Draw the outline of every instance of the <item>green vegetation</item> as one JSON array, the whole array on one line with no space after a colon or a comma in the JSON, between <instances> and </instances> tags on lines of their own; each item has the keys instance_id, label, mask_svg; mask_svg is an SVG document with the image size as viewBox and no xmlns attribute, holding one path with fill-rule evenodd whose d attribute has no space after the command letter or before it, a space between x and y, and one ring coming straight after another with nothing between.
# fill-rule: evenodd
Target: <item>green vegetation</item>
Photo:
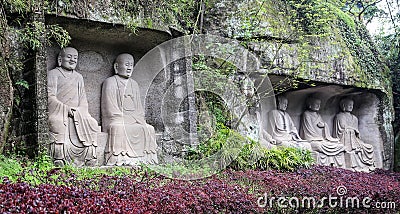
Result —
<instances>
[{"instance_id":1,"label":"green vegetation","mask_svg":"<svg viewBox=\"0 0 400 214\"><path fill-rule=\"evenodd\" d=\"M399 123L400 119L400 51L400 12L393 9L397 8L399 10L399 1L385 1L389 9L387 10L379 10L376 8L372 8L375 10L370 10L368 16L371 17L379 17L381 18L380 22L382 23L380 30L381 32L374 36L374 41L377 47L380 52L384 57L383 59L390 70L391 79L393 83L392 87L393 93L393 100L395 117L395 121L392 123L394 132L395 140L394 168L396 171L400 171L400 127Z\"/></svg>"},{"instance_id":2,"label":"green vegetation","mask_svg":"<svg viewBox=\"0 0 400 214\"><path fill-rule=\"evenodd\" d=\"M67 165L61 168L58 168L54 166L50 157L42 154L34 160L30 160L25 157L19 158L12 158L0 155L0 178L7 177L9 181L16 182L25 182L34 185L44 184L65 185L65 181L68 177L78 181L88 179L100 179L102 175L117 176L122 176L132 174L132 168L123 167L105 168L78 168ZM1 178L0 182L2 182Z\"/></svg>"},{"instance_id":3,"label":"green vegetation","mask_svg":"<svg viewBox=\"0 0 400 214\"><path fill-rule=\"evenodd\" d=\"M314 164L314 159L313 159L310 151L297 148L281 147L276 147L269 149L262 146L257 142L251 140L250 143L246 144L242 149L237 159L234 160L230 166L232 168L238 170L246 170L250 169L257 170L266 170L273 169L285 171L292 171L299 168L307 168Z\"/></svg>"},{"instance_id":4,"label":"green vegetation","mask_svg":"<svg viewBox=\"0 0 400 214\"><path fill-rule=\"evenodd\" d=\"M206 1L184 0L129 0L113 1L109 3L99 2L94 2L89 0L77 1L64 0L58 1L50 0L52 1L45 1L46 8L46 12L52 14L56 14L76 16L79 18L87 18L94 14L98 15L96 18L104 21L123 24L133 33L137 33L139 27L146 28L161 29L165 29L169 26L172 26L187 33L195 32L198 28L198 19L200 11L200 6Z\"/></svg>"},{"instance_id":5,"label":"green vegetation","mask_svg":"<svg viewBox=\"0 0 400 214\"><path fill-rule=\"evenodd\" d=\"M292 18L292 23L296 24L298 23L301 30L308 36L312 36L323 37L331 31L331 24L334 19L335 15L331 10L332 4L322 0L310 0L312 1L304 0L293 0L289 1L289 7L294 8L295 14Z\"/></svg>"},{"instance_id":6,"label":"green vegetation","mask_svg":"<svg viewBox=\"0 0 400 214\"><path fill-rule=\"evenodd\" d=\"M2 155L0 155L0 177L2 177L7 176L10 180L15 182L19 178L19 174L22 172L23 168L21 164L22 161L18 161L17 159L8 158Z\"/></svg>"},{"instance_id":7,"label":"green vegetation","mask_svg":"<svg viewBox=\"0 0 400 214\"><path fill-rule=\"evenodd\" d=\"M256 142L246 138L236 131L234 125L239 119L239 115L235 115L227 109L226 104L219 96L213 93L205 91L196 92L196 104L198 111L197 129L200 141L200 144L192 148L187 152L186 161L178 164L166 166L165 173L169 176L180 174L191 175L206 173L215 173L226 167L238 170L249 170L247 169L262 170L275 169L285 171L290 171L300 167L309 167L314 161L309 151L293 148L278 147L270 149L267 149ZM224 60L201 56L194 57L193 69L196 75L201 72L204 76L201 76L201 83L195 82L201 89L203 85L212 84L216 92L220 87L222 91L227 83L223 81L236 74L238 69ZM238 82L231 82L235 86Z\"/></svg>"},{"instance_id":8,"label":"green vegetation","mask_svg":"<svg viewBox=\"0 0 400 214\"><path fill-rule=\"evenodd\" d=\"M25 106L22 101L29 99L30 103L34 103L32 93L32 89L35 84L33 81L37 78L35 72L42 68L45 72L45 66L37 66L38 60L43 58L45 63L45 48L53 44L62 47L67 46L71 39L68 32L58 25L46 25L43 11L48 3L46 1L34 0L19 0L15 1L3 0L0 5L0 44L2 48L2 52L0 59L2 63L0 84L3 90L9 91L8 100L2 100L1 104L7 103L11 105L11 110L6 113L7 118L0 118L2 120L6 121L5 126L1 125L4 129L0 131L0 152L6 146L9 150L13 150L17 147L30 148L24 151L26 155L33 157L37 152L33 141L29 146L26 142L27 130L23 131L19 124L19 120L29 107ZM8 89L12 86L12 90Z\"/></svg>"},{"instance_id":9,"label":"green vegetation","mask_svg":"<svg viewBox=\"0 0 400 214\"><path fill-rule=\"evenodd\" d=\"M323 70L323 65L342 60L346 62L343 69L349 84L366 88L382 89L390 97L391 82L389 76L390 72L377 48L360 22L363 13L369 15L374 14L366 1L361 1L368 10L356 10L355 3L339 0L330 1L318 0L292 0L288 1L272 0L250 0L242 2L233 1L233 5L225 5L225 8L236 7L233 13L227 13L229 21L229 31L227 35L241 40L243 45L250 49L260 44L274 43L269 54L273 55L262 67L272 73L281 66L291 78L285 88L277 88L278 93L297 88L301 81L307 84L311 70ZM136 33L139 27L157 28L161 26L171 26L183 31L187 34L201 32L202 24L201 13L218 9L220 5L230 3L211 0L198 1L192 0L131 0L113 1L110 6L88 0L80 1L63 0L59 1L19 0L15 1L3 0L1 6L4 12L2 17L7 26L0 28L1 32L10 35L10 41L4 42L6 53L2 58L8 66L4 73L13 75L13 94L15 114L22 111L21 101L33 84L31 78L24 79L26 73L31 73L34 56L40 48L54 44L64 47L69 44L71 38L68 32L58 25L46 25L40 12L70 15L85 19L94 8L104 8L103 18L108 21L122 21L131 32ZM196 94L198 98L197 106L209 115L202 115L211 119L211 124L202 124L198 126L199 133L204 136L204 142L191 152L193 159L211 155L222 148L230 124L236 118L228 110L217 94L206 92L200 92ZM298 151L278 150L271 154L262 149L254 142L247 143L244 139L245 145L238 157L232 164L233 168L275 168L290 169L309 160L296 161ZM206 70L211 73L226 77L236 73L237 69L222 59L205 59L200 57L193 65L194 70ZM388 63L394 75L394 81L398 81L397 71L399 66L398 53L399 53L398 30L393 35L381 38L380 48L387 53ZM322 63L312 55L327 46L320 45L325 42L339 50ZM274 62L280 60L282 53L293 55L295 63L278 65ZM274 163L263 157L274 157L285 164ZM18 41L18 47L10 47L15 41ZM287 160L287 157L293 157L295 164ZM211 83L215 76L209 75ZM229 151L225 155L229 156L233 153ZM396 91L400 88L396 82ZM252 157L250 153L259 156ZM328 73L326 78L331 78Z\"/></svg>"},{"instance_id":10,"label":"green vegetation","mask_svg":"<svg viewBox=\"0 0 400 214\"><path fill-rule=\"evenodd\" d=\"M210 176L219 172L226 167L236 170L265 170L276 169L282 171L292 171L299 168L307 168L312 165L313 160L309 151L292 148L279 147L271 149L266 149L256 142L250 141L243 146L243 138L237 133L225 128L220 131L220 136L230 135L226 140L219 138L214 139L190 151L184 162L161 165L150 166L142 165L135 168L127 167L97 168L90 168L86 167L78 168L67 165L61 168L54 167L49 156L45 155L41 155L34 161L24 158L9 158L4 156L0 156L0 178L7 177L9 181L16 182L25 182L34 185L45 184L62 185L66 185L65 181L69 178L79 181L91 179L100 179L103 175L112 176L123 177L139 173L150 173L150 171L155 171L168 177L185 179L202 178Z\"/></svg>"},{"instance_id":11,"label":"green vegetation","mask_svg":"<svg viewBox=\"0 0 400 214\"><path fill-rule=\"evenodd\" d=\"M194 149L190 151L188 158L190 160L208 157L222 150L227 158L235 155L234 159L226 158L231 161L228 167L237 170L247 170L251 169L256 170L266 170L273 169L285 171L291 171L301 167L310 167L314 162L310 151L296 148L279 147L275 147L271 149L268 149L260 145L260 143L249 139L244 139L240 134L236 133L237 138L245 141L241 143L240 152L237 153L238 146L230 150L229 149L225 150L226 144L231 144L234 142L226 140L226 136L233 131L225 127L218 130L217 135L208 141L201 144Z\"/></svg>"}]
</instances>

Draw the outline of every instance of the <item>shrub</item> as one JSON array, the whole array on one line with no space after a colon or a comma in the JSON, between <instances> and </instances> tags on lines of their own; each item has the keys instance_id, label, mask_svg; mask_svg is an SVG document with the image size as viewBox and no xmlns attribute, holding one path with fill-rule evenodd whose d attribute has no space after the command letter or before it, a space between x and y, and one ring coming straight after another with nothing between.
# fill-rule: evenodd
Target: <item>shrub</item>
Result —
<instances>
[{"instance_id":1,"label":"shrub","mask_svg":"<svg viewBox=\"0 0 400 214\"><path fill-rule=\"evenodd\" d=\"M228 170L205 179L192 181L172 180L141 168L129 169L124 176L106 175L97 175L92 178L80 179L76 175L62 176L62 170L54 171L49 170L49 175L60 175L58 178L63 185L41 184L35 186L22 182L13 183L5 177L0 185L0 213L125 213L263 213L288 213L292 212L303 213L398 213L400 209L400 173L396 173L379 170L372 173L353 172L345 169L321 166L314 166L308 169L300 169L289 172L284 172L276 170L262 171L253 170L241 171ZM344 186L348 191L341 197L359 197L361 207L329 206L326 200L322 207L292 207L282 208L277 205L277 200L266 207L258 207L257 200L266 194L268 198L290 197L296 197L300 200L306 197L312 197L318 200L330 196L339 197L337 191L339 186ZM393 208L379 209L372 206L377 202L394 202L397 206ZM371 198L370 208L362 207L361 200L366 197Z\"/></svg>"},{"instance_id":2,"label":"shrub","mask_svg":"<svg viewBox=\"0 0 400 214\"><path fill-rule=\"evenodd\" d=\"M36 187L31 186L26 183L12 183L5 178L0 186L0 212L13 212L18 213L23 212L32 213L30 212L89 213L184 213L201 212L205 213L238 212L248 213L256 210L253 204L255 200L254 196L247 194L246 190L234 184L229 184L221 179L215 178L202 181L194 181L194 182L171 180L151 173L146 173L141 175L134 174L123 177L108 176L104 175L99 180L89 179L80 181L68 178L63 181L68 185L58 186L46 184L41 184Z\"/></svg>"},{"instance_id":3,"label":"shrub","mask_svg":"<svg viewBox=\"0 0 400 214\"><path fill-rule=\"evenodd\" d=\"M221 152L218 161L226 163L230 163L228 167L235 170L243 170L254 169L262 170L275 169L285 171L292 171L297 168L304 167L308 167L315 162L314 161L310 151L297 148L279 147L275 147L271 149L268 149L260 145L260 143L243 137L238 133L228 128L221 124L218 125L217 133L207 141L202 143L195 148L191 150L187 158L190 160L197 160L214 155L219 151Z\"/></svg>"},{"instance_id":4,"label":"shrub","mask_svg":"<svg viewBox=\"0 0 400 214\"><path fill-rule=\"evenodd\" d=\"M77 168L70 165L67 165L61 168L58 168L54 166L49 155L41 154L34 161L24 158L10 158L0 155L0 178L7 178L6 180L10 182L25 182L32 185L49 184L60 185L65 184L65 178L73 178L79 180L97 178L103 175L120 176L131 173L131 169L122 167L120 168Z\"/></svg>"},{"instance_id":5,"label":"shrub","mask_svg":"<svg viewBox=\"0 0 400 214\"><path fill-rule=\"evenodd\" d=\"M262 146L257 142L251 140L249 144L244 145L237 159L236 159L231 163L230 168L237 170L246 170L251 169L256 170L262 170L275 169L285 171L292 171L297 168L305 167L309 167L314 161L311 155L310 151L297 148L281 147L276 147L269 149Z\"/></svg>"},{"instance_id":6,"label":"shrub","mask_svg":"<svg viewBox=\"0 0 400 214\"><path fill-rule=\"evenodd\" d=\"M7 176L9 180L15 181L18 179L18 175L23 169L21 165L17 160L10 158L8 158L2 155L0 155L0 177L4 177Z\"/></svg>"}]
</instances>

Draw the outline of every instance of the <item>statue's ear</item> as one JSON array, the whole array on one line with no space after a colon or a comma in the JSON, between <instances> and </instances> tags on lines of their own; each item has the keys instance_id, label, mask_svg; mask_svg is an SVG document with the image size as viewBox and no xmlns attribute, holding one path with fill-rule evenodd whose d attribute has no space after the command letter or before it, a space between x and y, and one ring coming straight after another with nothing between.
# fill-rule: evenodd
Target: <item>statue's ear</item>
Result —
<instances>
[{"instance_id":1,"label":"statue's ear","mask_svg":"<svg viewBox=\"0 0 400 214\"><path fill-rule=\"evenodd\" d=\"M58 62L58 66L61 66L62 62L62 58L61 55L58 55L57 62Z\"/></svg>"},{"instance_id":2,"label":"statue's ear","mask_svg":"<svg viewBox=\"0 0 400 214\"><path fill-rule=\"evenodd\" d=\"M118 63L114 63L114 68L115 74L118 74Z\"/></svg>"}]
</instances>

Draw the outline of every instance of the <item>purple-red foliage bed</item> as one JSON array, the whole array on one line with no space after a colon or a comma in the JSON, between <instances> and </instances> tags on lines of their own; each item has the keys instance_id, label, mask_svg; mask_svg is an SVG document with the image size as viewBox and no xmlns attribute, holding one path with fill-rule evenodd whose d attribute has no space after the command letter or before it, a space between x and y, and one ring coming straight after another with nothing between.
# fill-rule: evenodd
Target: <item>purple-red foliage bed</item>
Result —
<instances>
[{"instance_id":1,"label":"purple-red foliage bed","mask_svg":"<svg viewBox=\"0 0 400 214\"><path fill-rule=\"evenodd\" d=\"M193 181L183 181L170 179L150 173L131 175L123 177L103 176L98 179L91 179L79 181L71 177L65 179L66 186L58 186L47 184L34 186L24 183L13 183L4 178L0 188L0 213L251 213L270 212L323 213L327 212L338 213L395 213L400 211L400 173L395 173L379 170L373 173L359 173L337 168L315 166L310 169L300 169L294 172L264 171L233 171L227 170L218 175L206 179ZM277 200L267 203L265 207L259 207L257 201L261 204L273 197L277 198L282 197L287 199L297 197L300 201L305 197L314 197L317 201L329 196L337 197L336 206L330 205L326 200L322 207L307 207L283 201L284 208L278 205ZM344 202L348 198L356 198L360 199L360 205L357 209L354 205L346 208ZM371 199L368 203L369 208L363 207L361 200L367 197ZM347 191L338 196L337 189L343 185ZM390 201L390 208L381 209L374 207L379 203L388 206ZM344 200L340 206L340 197Z\"/></svg>"}]
</instances>

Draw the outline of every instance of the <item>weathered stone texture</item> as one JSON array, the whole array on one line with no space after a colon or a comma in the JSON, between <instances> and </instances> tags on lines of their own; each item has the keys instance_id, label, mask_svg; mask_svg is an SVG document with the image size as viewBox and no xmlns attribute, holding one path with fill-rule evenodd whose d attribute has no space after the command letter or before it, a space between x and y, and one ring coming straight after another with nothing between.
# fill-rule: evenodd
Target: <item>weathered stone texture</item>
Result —
<instances>
[{"instance_id":1,"label":"weathered stone texture","mask_svg":"<svg viewBox=\"0 0 400 214\"><path fill-rule=\"evenodd\" d=\"M35 82L34 86L35 102L35 110L34 114L35 120L35 140L38 144L39 150L45 152L48 147L49 140L49 136L47 103L47 72L46 59L47 55L46 50L46 33L44 32L40 35L39 41L41 42L41 46L36 50L35 57L35 65L34 63L35 71ZM35 6L36 8L36 13L32 16L34 21L45 23L45 15L43 9L43 1L37 1Z\"/></svg>"},{"instance_id":2,"label":"weathered stone texture","mask_svg":"<svg viewBox=\"0 0 400 214\"><path fill-rule=\"evenodd\" d=\"M210 2L201 22L203 32L233 38L244 41L248 38L256 38L260 40L246 43L249 50L257 55L260 65L235 65L240 70L247 66L260 67L253 79L257 85L266 74L270 77L273 85L287 85L289 103L295 103L297 107L288 107L297 127L302 111L303 98L311 93L320 92L327 95L323 101L333 106L337 106L339 98L346 95L354 97L356 105L355 113L360 119L361 138L372 145L376 151L383 151L375 155L379 166L388 169L392 167L393 159L393 135L391 123L393 116L391 88L388 72L365 29L359 26L349 26L342 20L335 20L334 32L328 37L301 39L302 35L291 25L291 20L281 12L287 8L283 1L271 0L265 4L252 0L221 0ZM72 38L70 45L78 50L80 59L77 69L83 76L89 104L89 113L102 125L100 108L101 83L108 77L113 75L112 63L117 55L124 52L133 54L136 62L155 46L172 38L174 28L183 31L184 27L175 15L169 16L172 11L160 11L165 1L138 1L133 4L129 1L64 1L50 1L46 13L36 14L37 20L50 24L58 24L69 32ZM194 84L191 79L190 64L182 62L166 65L165 60L166 49L154 55L154 63L141 66L132 77L138 81L148 121L160 133L166 129L161 117L162 111L161 103L173 102L189 95L176 115L168 115L175 118L176 123L189 133L195 132L196 109L194 109ZM34 79L35 113L35 125L38 135L35 140L45 142L47 127L46 71L56 67L56 57L60 47L50 46L45 49L39 49L35 56L35 74ZM0 106L11 106L12 96L11 84L4 65L4 56L2 56L0 75L1 80L0 95ZM260 98L261 117L260 126L264 126L266 119L264 113L276 107L269 97L273 94L269 93ZM337 107L322 109L321 113L324 120L331 126L333 117L339 110ZM162 95L170 87L175 99L165 101ZM0 119L6 118L11 109L3 108L0 112ZM185 67L184 73L174 72L175 65ZM271 91L270 86L262 85L257 92ZM147 70L162 67L157 73L148 73ZM254 16L255 8L263 8L259 15ZM0 120L0 129L5 125L4 120ZM252 27L253 21L257 21L257 28ZM280 82L288 79L290 83ZM292 82L298 83L294 88Z\"/></svg>"},{"instance_id":3,"label":"weathered stone texture","mask_svg":"<svg viewBox=\"0 0 400 214\"><path fill-rule=\"evenodd\" d=\"M357 107L355 114L360 117L360 130L362 139L373 145L376 152L376 161L379 162L378 167L389 169L393 167L393 144L394 140L391 122L393 121L392 95L389 72L366 30L362 25L356 23L351 26L340 18L331 21L331 35L318 37L313 36L303 37L303 32L293 28L293 20L289 20L283 15L291 8L279 1L267 1L262 5L257 5L257 1L249 0L244 1L226 0L213 2L205 14L204 31L210 33L244 40L250 49L259 56L261 64L261 73L270 76L275 92L289 91L289 103L295 103L294 107L289 104L288 112L292 115L298 128L299 118L304 109L300 107L303 101L304 95L312 91L325 93L334 100L324 100L335 103L340 96L354 96ZM334 108L328 108L321 111L325 120L331 125L333 117L339 110ZM264 114L261 119L264 125L266 119ZM270 107L264 107L263 112L270 110ZM257 6L258 11L249 5ZM319 88L312 88L315 86L322 86ZM330 11L334 13L338 11Z\"/></svg>"},{"instance_id":4,"label":"weathered stone texture","mask_svg":"<svg viewBox=\"0 0 400 214\"><path fill-rule=\"evenodd\" d=\"M1 50L0 61L0 152L1 152L6 141L9 129L11 116L12 116L13 96L13 89L7 64L7 60L9 52L9 44L10 46L7 30L8 32L8 27L5 16L5 12L2 5L0 8L0 46Z\"/></svg>"}]
</instances>

